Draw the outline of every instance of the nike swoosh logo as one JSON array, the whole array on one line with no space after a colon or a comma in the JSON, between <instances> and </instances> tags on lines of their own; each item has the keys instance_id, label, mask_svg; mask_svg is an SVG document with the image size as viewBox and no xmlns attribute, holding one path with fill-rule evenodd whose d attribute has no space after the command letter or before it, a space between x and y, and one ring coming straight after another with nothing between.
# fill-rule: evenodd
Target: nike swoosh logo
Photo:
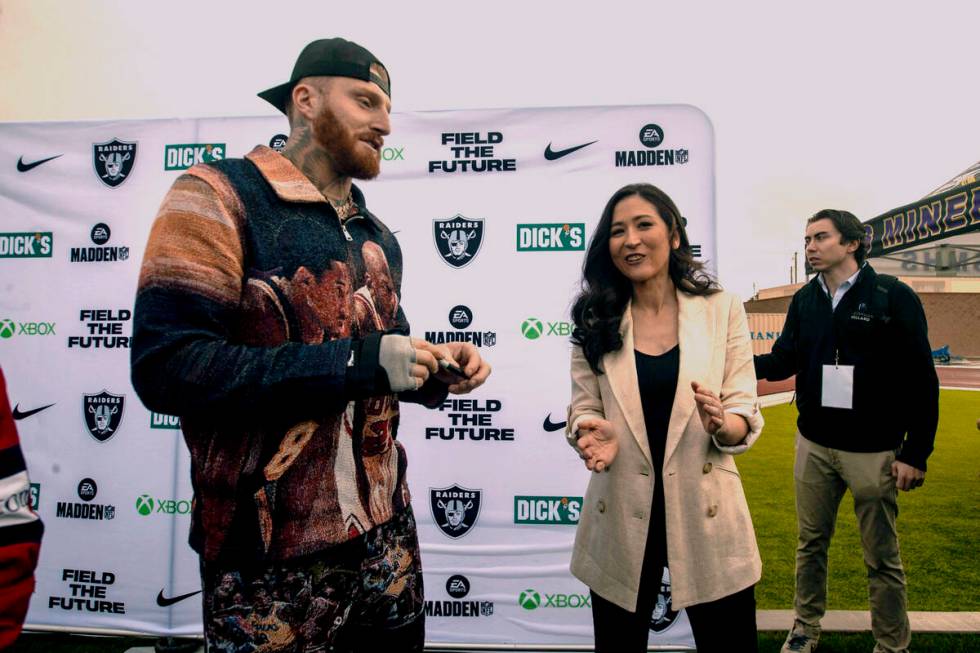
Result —
<instances>
[{"instance_id":1,"label":"nike swoosh logo","mask_svg":"<svg viewBox=\"0 0 980 653\"><path fill-rule=\"evenodd\" d=\"M554 151L551 148L551 143L549 143L544 152L544 156L547 160L551 161L559 159L567 155L593 144L598 141L593 141L588 143L587 143L562 150Z\"/></svg>"},{"instance_id":2,"label":"nike swoosh logo","mask_svg":"<svg viewBox=\"0 0 980 653\"><path fill-rule=\"evenodd\" d=\"M24 163L22 155L18 160L17 165L17 170L20 172L26 172L49 161L59 158L61 154L29 163Z\"/></svg>"},{"instance_id":3,"label":"nike swoosh logo","mask_svg":"<svg viewBox=\"0 0 980 653\"><path fill-rule=\"evenodd\" d=\"M51 404L47 405L34 409L21 412L19 409L19 404L17 404L12 412L13 420L21 420L31 416L48 408L56 404Z\"/></svg>"},{"instance_id":4,"label":"nike swoosh logo","mask_svg":"<svg viewBox=\"0 0 980 653\"><path fill-rule=\"evenodd\" d=\"M567 421L564 421L556 423L552 422L550 412L543 422L543 429L547 432L554 432L565 428Z\"/></svg>"},{"instance_id":5,"label":"nike swoosh logo","mask_svg":"<svg viewBox=\"0 0 980 653\"><path fill-rule=\"evenodd\" d=\"M199 590L185 594L173 597L165 597L161 589L156 599L157 605L161 607L168 607L202 592L202 590Z\"/></svg>"}]
</instances>

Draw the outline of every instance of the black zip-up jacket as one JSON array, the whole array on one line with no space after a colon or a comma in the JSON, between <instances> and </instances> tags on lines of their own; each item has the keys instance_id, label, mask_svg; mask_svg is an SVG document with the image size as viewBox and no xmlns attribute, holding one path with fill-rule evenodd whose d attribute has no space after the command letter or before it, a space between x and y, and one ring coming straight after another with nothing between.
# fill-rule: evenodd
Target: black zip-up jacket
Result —
<instances>
[{"instance_id":1,"label":"black zip-up jacket","mask_svg":"<svg viewBox=\"0 0 980 653\"><path fill-rule=\"evenodd\" d=\"M836 308L816 277L795 293L789 307L783 331L773 346L772 353L755 357L756 375L775 382L796 374L796 399L799 411L798 428L805 438L825 447L854 452L876 452L901 448L898 459L923 471L933 447L938 420L938 381L927 336L927 323L920 299L909 286L896 280L887 292L887 309L876 315L873 293L885 291L870 265L865 265ZM841 365L854 365L853 409L828 408L821 405L822 366L835 364L835 356Z\"/></svg>"}]
</instances>

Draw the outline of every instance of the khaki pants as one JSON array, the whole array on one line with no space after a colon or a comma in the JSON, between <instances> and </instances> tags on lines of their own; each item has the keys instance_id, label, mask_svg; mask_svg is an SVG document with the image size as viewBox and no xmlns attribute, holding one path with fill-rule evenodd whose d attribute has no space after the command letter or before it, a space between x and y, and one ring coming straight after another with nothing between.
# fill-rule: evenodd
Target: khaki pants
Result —
<instances>
[{"instance_id":1,"label":"khaki pants","mask_svg":"<svg viewBox=\"0 0 980 653\"><path fill-rule=\"evenodd\" d=\"M896 452L857 453L825 448L808 440L797 433L794 471L798 525L798 543L796 557L796 593L794 605L797 618L808 625L818 626L826 608L828 547L834 531L839 505L846 490L850 489L854 499L854 508L860 532L868 578L872 631L877 643L875 651L902 652L908 649L911 634L907 616L905 578L900 555L896 528L897 506L897 489L890 471Z\"/></svg>"}]
</instances>

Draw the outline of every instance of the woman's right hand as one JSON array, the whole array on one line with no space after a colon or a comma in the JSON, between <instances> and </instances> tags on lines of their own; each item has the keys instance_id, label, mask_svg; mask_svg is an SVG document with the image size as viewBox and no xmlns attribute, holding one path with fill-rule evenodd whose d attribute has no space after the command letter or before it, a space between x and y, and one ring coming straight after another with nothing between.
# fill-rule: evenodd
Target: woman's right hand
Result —
<instances>
[{"instance_id":1,"label":"woman's right hand","mask_svg":"<svg viewBox=\"0 0 980 653\"><path fill-rule=\"evenodd\" d=\"M612 425L608 420L595 418L587 418L580 421L578 425L579 436L576 443L581 457L590 471L598 472L607 471L618 453L618 441Z\"/></svg>"}]
</instances>

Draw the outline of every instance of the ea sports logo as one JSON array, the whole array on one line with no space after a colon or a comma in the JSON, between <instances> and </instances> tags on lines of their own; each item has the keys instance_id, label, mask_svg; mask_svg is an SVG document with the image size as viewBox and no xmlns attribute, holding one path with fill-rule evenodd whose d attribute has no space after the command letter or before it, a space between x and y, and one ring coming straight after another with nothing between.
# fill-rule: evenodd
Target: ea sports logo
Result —
<instances>
[{"instance_id":1,"label":"ea sports logo","mask_svg":"<svg viewBox=\"0 0 980 653\"><path fill-rule=\"evenodd\" d=\"M0 322L0 338L8 339L14 335L16 326L13 320L9 319L2 319Z\"/></svg>"},{"instance_id":2,"label":"ea sports logo","mask_svg":"<svg viewBox=\"0 0 980 653\"><path fill-rule=\"evenodd\" d=\"M541 602L541 598L539 593L532 589L527 589L522 591L519 597L519 605L526 610L533 610L539 607Z\"/></svg>"},{"instance_id":3,"label":"ea sports logo","mask_svg":"<svg viewBox=\"0 0 980 653\"><path fill-rule=\"evenodd\" d=\"M77 489L77 493L80 499L87 502L92 501L97 495L98 490L96 482L90 478L83 478L79 483Z\"/></svg>"},{"instance_id":4,"label":"ea sports logo","mask_svg":"<svg viewBox=\"0 0 980 653\"><path fill-rule=\"evenodd\" d=\"M103 245L110 240L111 235L111 231L107 224L103 223L98 223L91 228L90 237L93 243L97 245Z\"/></svg>"},{"instance_id":5,"label":"ea sports logo","mask_svg":"<svg viewBox=\"0 0 980 653\"><path fill-rule=\"evenodd\" d=\"M646 125L640 130L639 139L642 145L649 148L655 148L663 142L664 136L664 132L660 126L651 123Z\"/></svg>"},{"instance_id":6,"label":"ea sports logo","mask_svg":"<svg viewBox=\"0 0 980 653\"><path fill-rule=\"evenodd\" d=\"M150 514L153 510L154 502L151 496L147 494L141 494L136 501L136 508L139 513L140 514L145 516Z\"/></svg>"},{"instance_id":7,"label":"ea sports logo","mask_svg":"<svg viewBox=\"0 0 980 653\"><path fill-rule=\"evenodd\" d=\"M466 305L455 305L450 311L448 318L451 326L457 329L464 329L472 323L473 317L472 311Z\"/></svg>"},{"instance_id":8,"label":"ea sports logo","mask_svg":"<svg viewBox=\"0 0 980 653\"><path fill-rule=\"evenodd\" d=\"M271 148L280 153L284 148L287 142L288 138L285 134L276 134L270 139L269 146Z\"/></svg>"},{"instance_id":9,"label":"ea sports logo","mask_svg":"<svg viewBox=\"0 0 980 653\"><path fill-rule=\"evenodd\" d=\"M542 323L538 318L531 317L522 322L521 329L522 333L527 339L534 340L542 336L544 328Z\"/></svg>"},{"instance_id":10,"label":"ea sports logo","mask_svg":"<svg viewBox=\"0 0 980 653\"><path fill-rule=\"evenodd\" d=\"M466 596L469 592L470 588L470 584L467 578L461 575L452 575L447 581L446 586L446 590L449 595L456 599L460 599Z\"/></svg>"}]
</instances>

